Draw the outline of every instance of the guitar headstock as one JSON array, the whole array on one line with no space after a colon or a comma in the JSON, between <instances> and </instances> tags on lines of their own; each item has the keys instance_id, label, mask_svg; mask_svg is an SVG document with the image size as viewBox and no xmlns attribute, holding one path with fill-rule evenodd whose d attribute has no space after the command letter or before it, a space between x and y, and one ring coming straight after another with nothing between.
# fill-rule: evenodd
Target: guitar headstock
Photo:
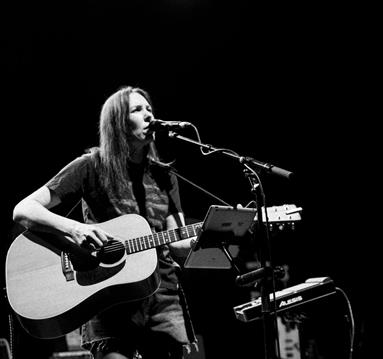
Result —
<instances>
[{"instance_id":1,"label":"guitar headstock","mask_svg":"<svg viewBox=\"0 0 383 359\"><path fill-rule=\"evenodd\" d=\"M282 230L286 227L293 229L296 222L300 221L301 217L302 207L298 207L293 204L283 204L285 205L267 207L267 215L269 224L271 230L276 229ZM267 221L266 220L266 214L264 206L263 209L263 222Z\"/></svg>"}]
</instances>

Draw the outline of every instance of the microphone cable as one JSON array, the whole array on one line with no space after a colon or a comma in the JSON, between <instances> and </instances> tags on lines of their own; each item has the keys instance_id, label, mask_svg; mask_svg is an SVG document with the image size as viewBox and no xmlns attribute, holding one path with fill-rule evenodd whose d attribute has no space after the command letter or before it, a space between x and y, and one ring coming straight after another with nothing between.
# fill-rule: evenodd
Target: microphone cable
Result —
<instances>
[{"instance_id":1,"label":"microphone cable","mask_svg":"<svg viewBox=\"0 0 383 359\"><path fill-rule=\"evenodd\" d=\"M341 288L335 286L335 290L341 294L345 300L348 310L348 316L350 323L350 343L349 354L348 359L352 359L353 355L354 344L355 334L355 325L353 313L350 301L347 295Z\"/></svg>"}]
</instances>

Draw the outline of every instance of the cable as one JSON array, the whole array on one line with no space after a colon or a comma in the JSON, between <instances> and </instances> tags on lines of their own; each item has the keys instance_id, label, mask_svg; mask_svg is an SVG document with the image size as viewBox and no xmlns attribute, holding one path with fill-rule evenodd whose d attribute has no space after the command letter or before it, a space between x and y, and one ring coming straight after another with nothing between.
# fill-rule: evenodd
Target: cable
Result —
<instances>
[{"instance_id":1,"label":"cable","mask_svg":"<svg viewBox=\"0 0 383 359\"><path fill-rule=\"evenodd\" d=\"M7 341L10 357L11 358L15 358L14 353L14 336L15 338L14 331L14 327L13 323L12 310L10 306L8 301L6 287L2 288L3 293L2 293L5 303L7 303L8 315L8 320L9 338L9 342Z\"/></svg>"},{"instance_id":2,"label":"cable","mask_svg":"<svg viewBox=\"0 0 383 359\"><path fill-rule=\"evenodd\" d=\"M349 301L348 297L344 291L341 288L335 287L335 290L341 293L343 296L346 302L348 308L349 314L349 319L351 324L350 333L350 344L349 359L352 359L353 355L354 342L355 334L355 325L353 313L350 301Z\"/></svg>"},{"instance_id":3,"label":"cable","mask_svg":"<svg viewBox=\"0 0 383 359\"><path fill-rule=\"evenodd\" d=\"M9 338L10 354L10 358L15 358L14 351L14 330L13 317L11 313L8 314L9 333Z\"/></svg>"}]
</instances>

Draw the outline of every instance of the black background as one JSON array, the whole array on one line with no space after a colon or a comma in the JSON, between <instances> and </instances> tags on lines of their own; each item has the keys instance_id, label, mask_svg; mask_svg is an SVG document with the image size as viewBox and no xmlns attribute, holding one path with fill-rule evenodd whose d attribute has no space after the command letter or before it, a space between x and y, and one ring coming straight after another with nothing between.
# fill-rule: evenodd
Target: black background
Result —
<instances>
[{"instance_id":1,"label":"black background","mask_svg":"<svg viewBox=\"0 0 383 359\"><path fill-rule=\"evenodd\" d=\"M356 328L355 357L363 357L372 347L375 304L379 301L379 282L374 258L379 248L377 179L380 175L377 157L379 144L378 117L376 110L379 84L377 66L378 47L375 9L353 5L275 5L267 8L254 5L252 1L148 0L142 1L101 1L70 5L66 2L42 3L16 3L4 7L3 76L2 137L3 171L2 228L1 252L3 263L7 249L18 229L12 223L12 207L22 198L41 185L69 161L97 142L98 115L103 101L121 85L141 86L151 93L157 119L191 121L198 129L202 142L279 166L297 174L294 182L266 175L261 176L268 206L289 203L304 207L297 234L273 238L273 254L277 262L288 263L291 269L291 286L313 276L330 276L348 295L354 310ZM226 271L187 273L190 303L198 331L205 334L206 358L223 358L249 350L255 356L260 354L262 335L261 327L243 326L232 318L232 306L242 303L243 293L236 289ZM238 162L225 156L205 156L192 144L164 139L164 147L180 173L229 203L246 204L253 198ZM209 206L217 202L186 183L180 182L183 205L188 220L202 220ZM332 338L337 336L333 323L341 312L318 304L317 311L324 315L320 328ZM19 341L48 353L53 344L35 341L20 334ZM325 334L323 347L326 353L333 344ZM192 130L185 130L184 136L196 137Z\"/></svg>"}]
</instances>

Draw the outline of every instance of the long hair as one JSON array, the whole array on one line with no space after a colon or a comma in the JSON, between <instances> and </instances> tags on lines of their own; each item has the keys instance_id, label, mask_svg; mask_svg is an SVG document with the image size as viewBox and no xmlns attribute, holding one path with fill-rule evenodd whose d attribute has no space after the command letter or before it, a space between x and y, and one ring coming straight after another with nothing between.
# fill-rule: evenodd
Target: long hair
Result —
<instances>
[{"instance_id":1,"label":"long hair","mask_svg":"<svg viewBox=\"0 0 383 359\"><path fill-rule=\"evenodd\" d=\"M130 150L128 140L131 130L129 120L129 94L136 92L140 94L152 105L149 94L141 88L127 86L121 88L107 99L104 104L101 111L99 125L99 161L101 180L102 184L107 190L111 190L116 196L122 196L126 189L128 178L128 162L130 158ZM147 159L159 160L159 156L153 141L148 145L147 152Z\"/></svg>"}]
</instances>

